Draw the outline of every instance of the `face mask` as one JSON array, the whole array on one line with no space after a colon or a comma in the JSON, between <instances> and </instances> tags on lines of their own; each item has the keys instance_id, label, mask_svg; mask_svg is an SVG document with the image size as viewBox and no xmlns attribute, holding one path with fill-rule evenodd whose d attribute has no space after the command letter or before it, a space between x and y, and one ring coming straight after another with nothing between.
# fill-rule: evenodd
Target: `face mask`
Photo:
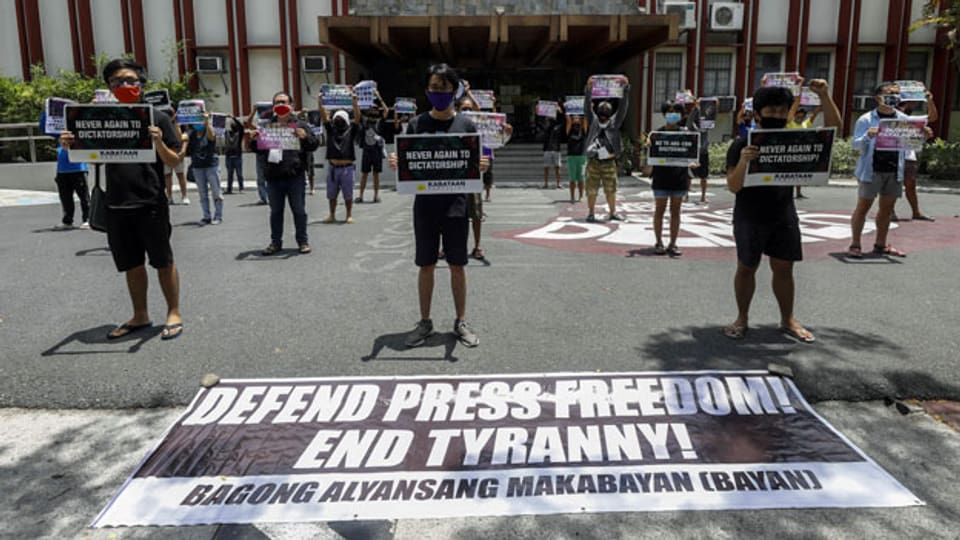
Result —
<instances>
[{"instance_id":1,"label":"face mask","mask_svg":"<svg viewBox=\"0 0 960 540\"><path fill-rule=\"evenodd\" d=\"M680 113L673 112L671 113L666 113L665 117L667 124L678 124L681 117Z\"/></svg>"},{"instance_id":2,"label":"face mask","mask_svg":"<svg viewBox=\"0 0 960 540\"><path fill-rule=\"evenodd\" d=\"M784 129L787 124L787 120L780 118L761 118L759 122L761 128L766 129Z\"/></svg>"},{"instance_id":3,"label":"face mask","mask_svg":"<svg viewBox=\"0 0 960 540\"><path fill-rule=\"evenodd\" d=\"M335 128L341 131L345 130L347 125L347 122L341 118L336 118L333 123Z\"/></svg>"},{"instance_id":4,"label":"face mask","mask_svg":"<svg viewBox=\"0 0 960 540\"><path fill-rule=\"evenodd\" d=\"M890 107L896 107L900 102L900 94L886 94L881 96L882 103Z\"/></svg>"},{"instance_id":5,"label":"face mask","mask_svg":"<svg viewBox=\"0 0 960 540\"><path fill-rule=\"evenodd\" d=\"M449 92L428 92L428 99L434 109L440 111L444 111L449 107L453 100L453 94Z\"/></svg>"},{"instance_id":6,"label":"face mask","mask_svg":"<svg viewBox=\"0 0 960 540\"><path fill-rule=\"evenodd\" d=\"M127 104L137 103L140 102L141 94L141 89L140 85L123 85L112 89L112 92L119 102Z\"/></svg>"},{"instance_id":7,"label":"face mask","mask_svg":"<svg viewBox=\"0 0 960 540\"><path fill-rule=\"evenodd\" d=\"M284 104L278 104L273 107L273 110L276 115L281 117L290 114L291 110L291 106Z\"/></svg>"}]
</instances>

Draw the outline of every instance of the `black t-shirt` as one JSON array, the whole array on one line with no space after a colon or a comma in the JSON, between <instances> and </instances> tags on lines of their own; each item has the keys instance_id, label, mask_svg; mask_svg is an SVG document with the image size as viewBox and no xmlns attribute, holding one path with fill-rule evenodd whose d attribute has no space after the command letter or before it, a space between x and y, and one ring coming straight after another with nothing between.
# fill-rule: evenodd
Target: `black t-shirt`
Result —
<instances>
[{"instance_id":1,"label":"black t-shirt","mask_svg":"<svg viewBox=\"0 0 960 540\"><path fill-rule=\"evenodd\" d=\"M582 128L579 121L577 121L571 126L571 130L567 136L567 152L568 156L581 156L585 154L586 133Z\"/></svg>"},{"instance_id":2,"label":"black t-shirt","mask_svg":"<svg viewBox=\"0 0 960 540\"><path fill-rule=\"evenodd\" d=\"M395 136L401 128L398 126L395 127L394 120L390 118L388 119L380 119L378 127L378 131L383 138L386 144L393 144L395 140Z\"/></svg>"},{"instance_id":3,"label":"black t-shirt","mask_svg":"<svg viewBox=\"0 0 960 540\"><path fill-rule=\"evenodd\" d=\"M232 117L227 120L228 126L224 134L225 155L233 157L242 155L243 134L244 130L241 122Z\"/></svg>"},{"instance_id":4,"label":"black t-shirt","mask_svg":"<svg viewBox=\"0 0 960 540\"><path fill-rule=\"evenodd\" d=\"M382 124L381 119L376 119L364 118L361 123L360 132L359 130L357 143L365 152L381 148L384 140L380 133L380 128Z\"/></svg>"},{"instance_id":5,"label":"black t-shirt","mask_svg":"<svg viewBox=\"0 0 960 540\"><path fill-rule=\"evenodd\" d=\"M435 194L415 196L414 207L415 214L437 217L467 217L467 199L466 194L459 194ZM407 127L407 134L444 133L477 133L476 127L467 117L459 114L448 120L435 120L428 111L414 118Z\"/></svg>"},{"instance_id":6,"label":"black t-shirt","mask_svg":"<svg viewBox=\"0 0 960 540\"><path fill-rule=\"evenodd\" d=\"M653 166L651 175L652 183L652 189L656 191L678 191L687 190L689 178L689 167ZM662 126L656 131L667 131L666 126Z\"/></svg>"},{"instance_id":7,"label":"black t-shirt","mask_svg":"<svg viewBox=\"0 0 960 540\"><path fill-rule=\"evenodd\" d=\"M796 221L797 217L793 196L793 188L789 186L755 186L742 188L736 195L736 200L734 210L734 221L741 219L769 224ZM728 169L736 166L740 159L741 152L747 145L747 139L738 137L731 144L728 150L726 160Z\"/></svg>"},{"instance_id":8,"label":"black t-shirt","mask_svg":"<svg viewBox=\"0 0 960 540\"><path fill-rule=\"evenodd\" d=\"M878 151L875 149L873 156L873 171L876 173L895 173L898 171L900 151ZM888 114L883 114L877 111L879 118L896 118L896 113Z\"/></svg>"},{"instance_id":9,"label":"black t-shirt","mask_svg":"<svg viewBox=\"0 0 960 540\"><path fill-rule=\"evenodd\" d=\"M356 161L356 152L354 146L356 138L361 129L359 124L351 122L345 130L341 132L336 129L333 122L326 122L324 126L327 142L326 160L332 159Z\"/></svg>"},{"instance_id":10,"label":"black t-shirt","mask_svg":"<svg viewBox=\"0 0 960 540\"><path fill-rule=\"evenodd\" d=\"M106 195L107 206L111 208L133 208L166 204L165 187L162 161L157 153L157 160L152 163L109 163L105 165ZM170 116L162 112L157 112L154 116L154 123L162 131L162 143L176 152L180 150L180 142Z\"/></svg>"},{"instance_id":11,"label":"black t-shirt","mask_svg":"<svg viewBox=\"0 0 960 540\"><path fill-rule=\"evenodd\" d=\"M218 165L216 151L216 141L208 138L205 130L201 132L197 131L191 127L190 130L188 144L188 153L191 158L191 166L198 168L206 168L213 167Z\"/></svg>"},{"instance_id":12,"label":"black t-shirt","mask_svg":"<svg viewBox=\"0 0 960 540\"><path fill-rule=\"evenodd\" d=\"M558 125L551 125L547 129L543 145L543 151L550 151L559 152L561 148L561 127Z\"/></svg>"}]
</instances>

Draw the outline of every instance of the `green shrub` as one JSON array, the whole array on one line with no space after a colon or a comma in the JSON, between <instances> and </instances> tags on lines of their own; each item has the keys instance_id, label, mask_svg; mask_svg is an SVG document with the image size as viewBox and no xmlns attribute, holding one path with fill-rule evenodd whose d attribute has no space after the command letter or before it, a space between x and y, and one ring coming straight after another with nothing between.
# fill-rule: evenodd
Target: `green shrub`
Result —
<instances>
[{"instance_id":1,"label":"green shrub","mask_svg":"<svg viewBox=\"0 0 960 540\"><path fill-rule=\"evenodd\" d=\"M960 180L960 143L952 143L938 139L926 145L919 156L920 166L924 167L931 178L941 180Z\"/></svg>"}]
</instances>

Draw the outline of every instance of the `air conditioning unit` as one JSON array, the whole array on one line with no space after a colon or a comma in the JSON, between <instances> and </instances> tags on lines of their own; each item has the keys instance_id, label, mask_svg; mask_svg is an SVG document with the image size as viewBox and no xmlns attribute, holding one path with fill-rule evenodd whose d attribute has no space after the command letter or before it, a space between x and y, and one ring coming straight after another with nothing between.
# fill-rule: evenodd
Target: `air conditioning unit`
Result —
<instances>
[{"instance_id":1,"label":"air conditioning unit","mask_svg":"<svg viewBox=\"0 0 960 540\"><path fill-rule=\"evenodd\" d=\"M743 4L736 2L716 2L710 5L710 15L709 19L710 23L709 28L714 31L740 31L743 27L743 20L744 8Z\"/></svg>"},{"instance_id":2,"label":"air conditioning unit","mask_svg":"<svg viewBox=\"0 0 960 540\"><path fill-rule=\"evenodd\" d=\"M196 71L199 73L223 73L223 61L221 57L217 56L196 56Z\"/></svg>"},{"instance_id":3,"label":"air conditioning unit","mask_svg":"<svg viewBox=\"0 0 960 540\"><path fill-rule=\"evenodd\" d=\"M729 113L734 111L736 107L737 100L737 96L720 96L716 99L718 99L718 108L717 106L718 113Z\"/></svg>"},{"instance_id":4,"label":"air conditioning unit","mask_svg":"<svg viewBox=\"0 0 960 540\"><path fill-rule=\"evenodd\" d=\"M694 29L697 27L696 6L696 2L685 2L667 1L663 3L664 13L668 14L675 14L679 15L680 19L679 29L683 30Z\"/></svg>"},{"instance_id":5,"label":"air conditioning unit","mask_svg":"<svg viewBox=\"0 0 960 540\"><path fill-rule=\"evenodd\" d=\"M327 60L327 56L317 55L302 56L302 67L304 73L322 73L328 71Z\"/></svg>"},{"instance_id":6,"label":"air conditioning unit","mask_svg":"<svg viewBox=\"0 0 960 540\"><path fill-rule=\"evenodd\" d=\"M856 111L865 111L870 110L876 107L876 100L874 96L868 95L853 95L853 109Z\"/></svg>"}]
</instances>

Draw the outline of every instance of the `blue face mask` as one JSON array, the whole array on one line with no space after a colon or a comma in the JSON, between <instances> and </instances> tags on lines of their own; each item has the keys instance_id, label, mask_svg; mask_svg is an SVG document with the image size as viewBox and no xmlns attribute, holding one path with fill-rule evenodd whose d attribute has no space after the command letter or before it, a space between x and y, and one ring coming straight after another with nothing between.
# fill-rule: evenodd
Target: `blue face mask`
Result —
<instances>
[{"instance_id":1,"label":"blue face mask","mask_svg":"<svg viewBox=\"0 0 960 540\"><path fill-rule=\"evenodd\" d=\"M668 124L676 124L680 122L681 117L680 113L673 112L669 112L665 114L665 119Z\"/></svg>"}]
</instances>

